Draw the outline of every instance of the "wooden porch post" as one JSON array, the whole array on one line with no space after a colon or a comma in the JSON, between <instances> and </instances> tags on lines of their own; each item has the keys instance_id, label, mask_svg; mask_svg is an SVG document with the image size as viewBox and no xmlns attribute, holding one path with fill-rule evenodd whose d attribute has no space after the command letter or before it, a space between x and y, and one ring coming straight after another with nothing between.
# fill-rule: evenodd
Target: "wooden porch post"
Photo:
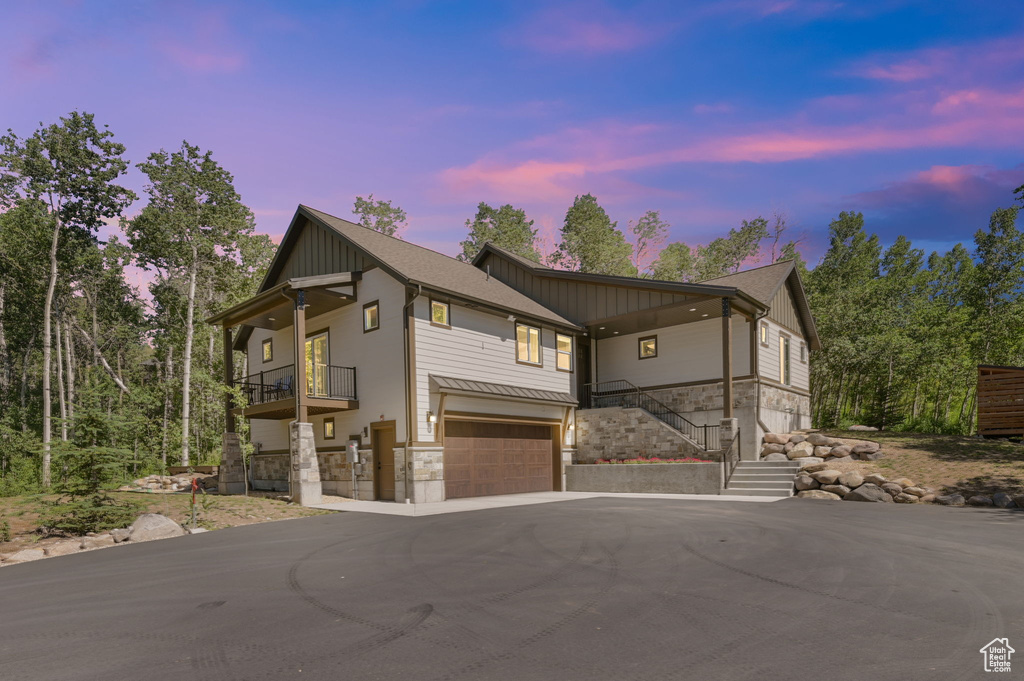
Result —
<instances>
[{"instance_id":1,"label":"wooden porch post","mask_svg":"<svg viewBox=\"0 0 1024 681\"><path fill-rule=\"evenodd\" d=\"M305 338L306 334L305 325L305 294L304 290L298 290L295 302L294 322L295 340L295 384L293 388L295 394L296 412L296 421L303 422L308 422L308 411L306 395L307 378L306 373Z\"/></svg>"},{"instance_id":2,"label":"wooden porch post","mask_svg":"<svg viewBox=\"0 0 1024 681\"><path fill-rule=\"evenodd\" d=\"M232 340L231 328L226 324L223 327L223 341L224 381L226 386L230 387L233 385L234 375ZM232 411L234 404L232 396L228 393L225 397L225 404L226 432L234 433L236 424L235 417Z\"/></svg>"},{"instance_id":3,"label":"wooden porch post","mask_svg":"<svg viewBox=\"0 0 1024 681\"><path fill-rule=\"evenodd\" d=\"M733 418L733 382L732 359L732 332L730 299L722 297L722 331L723 353L723 418Z\"/></svg>"}]
</instances>

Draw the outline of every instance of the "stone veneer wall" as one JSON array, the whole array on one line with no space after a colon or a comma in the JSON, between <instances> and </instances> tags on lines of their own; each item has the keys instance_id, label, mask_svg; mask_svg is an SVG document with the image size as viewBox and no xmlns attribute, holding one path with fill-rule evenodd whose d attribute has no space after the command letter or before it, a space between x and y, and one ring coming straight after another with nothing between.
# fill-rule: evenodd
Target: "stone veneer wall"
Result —
<instances>
[{"instance_id":1,"label":"stone veneer wall","mask_svg":"<svg viewBox=\"0 0 1024 681\"><path fill-rule=\"evenodd\" d=\"M675 387L646 391L653 397L680 414L696 412L723 410L723 382L719 382ZM734 382L734 409L756 405L756 383L752 378ZM715 417L715 425L720 417L720 415Z\"/></svg>"},{"instance_id":2,"label":"stone veneer wall","mask_svg":"<svg viewBox=\"0 0 1024 681\"><path fill-rule=\"evenodd\" d=\"M682 458L690 456L708 459L715 457L714 453L702 451L683 438L678 432L642 409L612 407L577 411L576 416L577 442L575 463L593 463L600 459L622 459L640 457Z\"/></svg>"}]
</instances>

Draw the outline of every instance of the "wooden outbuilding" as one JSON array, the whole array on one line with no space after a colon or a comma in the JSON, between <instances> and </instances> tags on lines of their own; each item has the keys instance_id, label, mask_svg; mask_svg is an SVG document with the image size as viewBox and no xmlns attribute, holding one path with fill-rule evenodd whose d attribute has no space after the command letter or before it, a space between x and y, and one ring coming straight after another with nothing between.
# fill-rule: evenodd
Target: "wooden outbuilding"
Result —
<instances>
[{"instance_id":1,"label":"wooden outbuilding","mask_svg":"<svg viewBox=\"0 0 1024 681\"><path fill-rule=\"evenodd\" d=\"M978 369L977 401L978 407L978 434L987 437L1024 436L1024 367L980 365Z\"/></svg>"}]
</instances>

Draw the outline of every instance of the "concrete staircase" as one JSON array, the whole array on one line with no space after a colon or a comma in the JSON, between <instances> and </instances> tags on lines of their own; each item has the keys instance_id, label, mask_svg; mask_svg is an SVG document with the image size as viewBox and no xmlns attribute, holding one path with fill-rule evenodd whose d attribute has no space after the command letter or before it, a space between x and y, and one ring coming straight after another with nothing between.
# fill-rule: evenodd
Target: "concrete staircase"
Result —
<instances>
[{"instance_id":1,"label":"concrete staircase","mask_svg":"<svg viewBox=\"0 0 1024 681\"><path fill-rule=\"evenodd\" d=\"M768 462L764 461L741 461L737 465L733 474L726 488L721 490L721 495L739 495L781 497L790 497L793 493L793 483L795 475L799 469L799 463L795 461Z\"/></svg>"}]
</instances>

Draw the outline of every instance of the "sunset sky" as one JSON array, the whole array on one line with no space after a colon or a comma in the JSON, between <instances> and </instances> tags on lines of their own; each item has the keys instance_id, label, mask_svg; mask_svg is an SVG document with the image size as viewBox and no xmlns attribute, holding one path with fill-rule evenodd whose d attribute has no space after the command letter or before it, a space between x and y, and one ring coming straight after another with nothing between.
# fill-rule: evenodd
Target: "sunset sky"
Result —
<instances>
[{"instance_id":1,"label":"sunset sky","mask_svg":"<svg viewBox=\"0 0 1024 681\"><path fill-rule=\"evenodd\" d=\"M620 226L654 208L672 225L672 237L694 245L724 234L742 220L781 211L805 240L805 255L814 263L826 245L828 221L841 210L860 210L886 243L904 233L922 248L944 250L986 224L992 209L1012 203L1012 189L1024 183L1024 19L1021 2L728 0L717 2L443 2L248 2L5 2L0 58L0 126L24 135L74 109L92 112L126 145L133 164L160 147L176 147L183 139L214 151L257 216L259 229L279 238L299 202L347 218L356 194L392 199L410 214L405 238L453 255L478 201L524 207L550 245L574 195L592 192ZM127 184L141 191L143 178L134 168Z\"/></svg>"}]
</instances>

